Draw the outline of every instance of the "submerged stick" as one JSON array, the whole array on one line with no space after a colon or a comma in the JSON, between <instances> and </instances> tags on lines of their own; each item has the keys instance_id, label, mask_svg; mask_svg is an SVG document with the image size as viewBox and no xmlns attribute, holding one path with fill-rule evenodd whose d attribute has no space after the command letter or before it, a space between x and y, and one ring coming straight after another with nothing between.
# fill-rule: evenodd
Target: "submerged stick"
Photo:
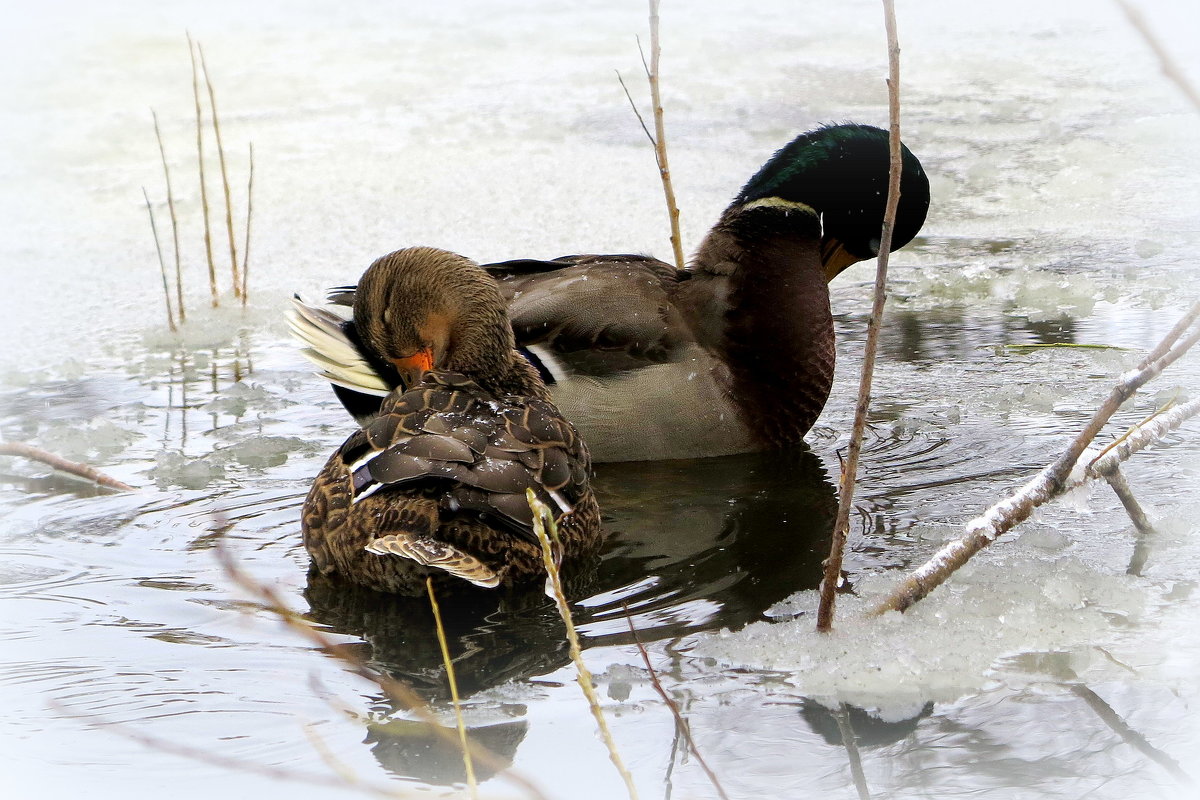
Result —
<instances>
[{"instance_id":1,"label":"submerged stick","mask_svg":"<svg viewBox=\"0 0 1200 800\"><path fill-rule=\"evenodd\" d=\"M478 798L478 790L464 722L453 663L450 655L449 648L436 597L431 576L426 576L427 591L435 623L435 629L447 675L449 685L469 791L472 798Z\"/></svg>"},{"instance_id":2,"label":"submerged stick","mask_svg":"<svg viewBox=\"0 0 1200 800\"><path fill-rule=\"evenodd\" d=\"M1105 479L1119 499L1138 532L1144 535L1154 533L1153 527L1137 499L1122 472L1119 468L1115 468Z\"/></svg>"},{"instance_id":3,"label":"submerged stick","mask_svg":"<svg viewBox=\"0 0 1200 800\"><path fill-rule=\"evenodd\" d=\"M135 491L134 487L109 476L87 465L65 459L42 449L25 443L3 442L0 446L0 456L5 455L21 457L46 464L61 472L90 481L104 487L125 491Z\"/></svg>"},{"instance_id":4,"label":"submerged stick","mask_svg":"<svg viewBox=\"0 0 1200 800\"><path fill-rule=\"evenodd\" d=\"M533 527L542 549L543 562L547 572L556 606L565 626L570 656L576 668L578 683L586 698L612 762L624 781L630 800L638 800L636 786L617 749L603 713L590 671L583 660L582 651L569 607L562 586L561 578L554 553L558 540L557 527L549 508L536 497L531 489L527 489L527 500L533 512Z\"/></svg>"},{"instance_id":5,"label":"submerged stick","mask_svg":"<svg viewBox=\"0 0 1200 800\"><path fill-rule=\"evenodd\" d=\"M651 49L650 64L646 69L650 87L655 127L654 141L656 160L659 170L670 221L672 246L677 269L683 270L685 266L679 220L680 214L675 198L668 162L665 134L664 113L661 101L660 88L660 60L661 50L659 38L659 10L660 0L649 0Z\"/></svg>"},{"instance_id":6,"label":"submerged stick","mask_svg":"<svg viewBox=\"0 0 1200 800\"><path fill-rule=\"evenodd\" d=\"M171 220L174 250L177 306L180 323L186 322L186 313L182 285L181 256L178 221L168 163L156 112L151 108L154 123L155 133L163 166L167 193L168 206Z\"/></svg>"},{"instance_id":7,"label":"submerged stick","mask_svg":"<svg viewBox=\"0 0 1200 800\"><path fill-rule=\"evenodd\" d=\"M243 250L243 257L241 277L242 282L241 289L241 300L244 309L247 305L248 299L248 263L250 248L250 241L253 204L254 158L253 142L249 146L249 176L247 186L247 206L246 221Z\"/></svg>"},{"instance_id":8,"label":"submerged stick","mask_svg":"<svg viewBox=\"0 0 1200 800\"><path fill-rule=\"evenodd\" d=\"M191 58L196 121L196 136L201 200L204 228L204 240L208 269L212 307L219 307L219 299L215 266L212 249L212 240L205 175L202 115L198 68L194 46L190 34L186 34Z\"/></svg>"},{"instance_id":9,"label":"submerged stick","mask_svg":"<svg viewBox=\"0 0 1200 800\"><path fill-rule=\"evenodd\" d=\"M649 655L636 630L627 604L622 600L622 606L630 633L648 672L653 687L674 717L677 732L682 736L691 752L696 758L721 800L729 800L728 796L716 775L701 754L692 736L689 722L682 714L677 703L665 690L650 660Z\"/></svg>"},{"instance_id":10,"label":"submerged stick","mask_svg":"<svg viewBox=\"0 0 1200 800\"><path fill-rule=\"evenodd\" d=\"M839 485L839 505L834 527L830 553L825 562L817 618L817 631L827 632L831 629L844 552L849 530L849 517L852 506L858 466L870 403L874 368L885 303L888 262L900 193L901 159L899 83L899 49L893 0L883 0L889 67L888 87L890 128L889 133L889 182L877 262L872 312L868 322L867 337L851 436Z\"/></svg>"},{"instance_id":11,"label":"submerged stick","mask_svg":"<svg viewBox=\"0 0 1200 800\"><path fill-rule=\"evenodd\" d=\"M1069 490L1068 478L1080 456L1111 417L1138 389L1189 350L1200 338L1200 325L1197 329L1146 366L1126 373L1088 423L1058 458L1017 491L968 523L963 536L945 545L923 565L912 572L873 612L877 614L892 610L903 611L926 596L973 556L1006 532L1029 517L1036 508ZM1101 476L1109 458L1117 464L1153 440L1155 432L1172 423L1177 427L1189 414L1196 414L1200 401L1194 401L1173 409L1145 427L1143 435L1134 437L1106 453L1089 466L1092 474Z\"/></svg>"},{"instance_id":12,"label":"submerged stick","mask_svg":"<svg viewBox=\"0 0 1200 800\"><path fill-rule=\"evenodd\" d=\"M858 748L856 735L849 719L849 712L847 704L840 703L834 714L847 756L853 782L860 800L871 800L869 789L863 768L860 752Z\"/></svg>"},{"instance_id":13,"label":"submerged stick","mask_svg":"<svg viewBox=\"0 0 1200 800\"><path fill-rule=\"evenodd\" d=\"M1151 744L1142 734L1135 730L1105 701L1085 684L1074 684L1070 687L1072 692L1082 699L1097 716L1115 733L1125 742L1162 767L1180 784L1188 786L1196 784L1175 759Z\"/></svg>"},{"instance_id":14,"label":"submerged stick","mask_svg":"<svg viewBox=\"0 0 1200 800\"><path fill-rule=\"evenodd\" d=\"M175 321L171 303L171 295L167 276L167 272L151 204L144 185L142 189L149 218L158 258L162 280L169 329L175 333L178 329Z\"/></svg>"},{"instance_id":15,"label":"submerged stick","mask_svg":"<svg viewBox=\"0 0 1200 800\"><path fill-rule=\"evenodd\" d=\"M240 298L242 283L239 273L232 215L231 195L215 97L215 91L206 62L202 45L197 41L197 47L208 93L212 123L216 141L224 195L226 227L231 261L231 281L235 298Z\"/></svg>"}]
</instances>

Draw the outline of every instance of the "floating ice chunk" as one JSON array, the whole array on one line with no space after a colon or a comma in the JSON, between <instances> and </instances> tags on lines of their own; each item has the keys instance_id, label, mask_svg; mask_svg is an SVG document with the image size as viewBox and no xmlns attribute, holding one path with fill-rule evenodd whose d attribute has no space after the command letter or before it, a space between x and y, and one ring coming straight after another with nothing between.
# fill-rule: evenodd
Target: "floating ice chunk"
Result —
<instances>
[{"instance_id":1,"label":"floating ice chunk","mask_svg":"<svg viewBox=\"0 0 1200 800\"><path fill-rule=\"evenodd\" d=\"M286 462L290 453L300 451L307 451L311 445L298 437L272 436L260 436L251 438L219 451L220 455L232 459L245 466L260 468L277 466Z\"/></svg>"},{"instance_id":2,"label":"floating ice chunk","mask_svg":"<svg viewBox=\"0 0 1200 800\"><path fill-rule=\"evenodd\" d=\"M241 418L249 411L270 411L290 402L274 394L259 384L250 384L243 381L234 384L223 391L221 395L203 406L201 410L210 413L218 413Z\"/></svg>"},{"instance_id":3,"label":"floating ice chunk","mask_svg":"<svg viewBox=\"0 0 1200 800\"><path fill-rule=\"evenodd\" d=\"M39 438L42 447L56 454L66 458L84 461L109 458L125 450L139 435L134 432L123 428L105 419L99 419L85 424L74 422L47 427L40 433Z\"/></svg>"},{"instance_id":4,"label":"floating ice chunk","mask_svg":"<svg viewBox=\"0 0 1200 800\"><path fill-rule=\"evenodd\" d=\"M190 489L205 489L214 481L224 477L224 467L208 458L191 459L178 452L170 451L160 451L156 456L156 464L152 471L152 475L158 487L163 490L174 486Z\"/></svg>"},{"instance_id":5,"label":"floating ice chunk","mask_svg":"<svg viewBox=\"0 0 1200 800\"><path fill-rule=\"evenodd\" d=\"M735 633L727 632L701 640L692 655L713 658L730 666L784 671L802 694L879 710L881 718L895 718L928 701L950 701L984 686L992 670L1002 668L1007 656L1055 651L1086 656L1094 645L1114 639L1125 629L1123 622L1140 614L1146 599L1135 579L1095 570L1073 557L1050 561L1028 548L1001 561L975 563L905 613L892 612L876 618L865 614L894 584L898 575L865 575L856 583L860 597L840 595L833 633L817 634L812 613L791 621L753 624ZM791 599L796 607L817 608L816 592L802 592Z\"/></svg>"}]
</instances>

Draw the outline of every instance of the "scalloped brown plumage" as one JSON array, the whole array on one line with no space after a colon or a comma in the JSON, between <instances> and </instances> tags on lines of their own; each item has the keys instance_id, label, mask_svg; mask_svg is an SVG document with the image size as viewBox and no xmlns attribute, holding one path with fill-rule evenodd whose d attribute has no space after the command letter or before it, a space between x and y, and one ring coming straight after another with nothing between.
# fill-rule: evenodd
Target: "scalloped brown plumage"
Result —
<instances>
[{"instance_id":1,"label":"scalloped brown plumage","mask_svg":"<svg viewBox=\"0 0 1200 800\"><path fill-rule=\"evenodd\" d=\"M445 586L495 587L533 580L545 575L525 491L530 489L553 510L558 525L563 562L589 557L600 544L599 510L588 480L590 462L584 442L552 403L536 371L513 349L511 328L495 283L469 259L432 248L409 248L381 258L363 276L354 311L375 348L409 378L409 389L397 389L384 400L380 414L346 440L317 476L305 502L302 523L304 542L316 568L380 590L407 594L423 592L427 574ZM417 372L412 354L428 352L433 369Z\"/></svg>"}]
</instances>

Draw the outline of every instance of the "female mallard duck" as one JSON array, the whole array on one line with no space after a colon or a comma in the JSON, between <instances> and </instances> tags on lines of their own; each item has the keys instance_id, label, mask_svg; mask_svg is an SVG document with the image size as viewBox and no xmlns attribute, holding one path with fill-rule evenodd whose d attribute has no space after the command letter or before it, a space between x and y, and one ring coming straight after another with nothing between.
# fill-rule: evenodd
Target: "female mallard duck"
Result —
<instances>
[{"instance_id":1,"label":"female mallard duck","mask_svg":"<svg viewBox=\"0 0 1200 800\"><path fill-rule=\"evenodd\" d=\"M638 255L576 255L547 261L519 260L486 265L507 300L517 343L544 375L557 405L578 426L597 462L702 457L798 445L821 412L831 388L836 350L827 283L849 265L877 255L887 190L889 150L886 130L850 124L824 127L802 135L780 150L753 176L704 239L686 271ZM293 325L349 410L362 421L376 413L379 396L395 385L395 372L362 339L355 322L298 303ZM917 158L903 147L901 193L892 249L908 244L922 226L929 203L929 182ZM331 302L350 306L355 296L354 286L331 291Z\"/></svg>"},{"instance_id":2,"label":"female mallard duck","mask_svg":"<svg viewBox=\"0 0 1200 800\"><path fill-rule=\"evenodd\" d=\"M379 590L404 593L423 592L427 574L445 584L496 587L544 576L540 545L533 532L528 488L552 509L558 525L562 560L580 559L599 546L599 510L588 480L590 464L586 446L552 403L537 370L514 349L513 334L497 284L479 266L461 256L431 248L409 248L379 258L362 276L353 304L358 341L393 369L399 386L383 399L376 414L333 454L315 480L305 502L302 520L304 543L318 569Z\"/></svg>"}]
</instances>

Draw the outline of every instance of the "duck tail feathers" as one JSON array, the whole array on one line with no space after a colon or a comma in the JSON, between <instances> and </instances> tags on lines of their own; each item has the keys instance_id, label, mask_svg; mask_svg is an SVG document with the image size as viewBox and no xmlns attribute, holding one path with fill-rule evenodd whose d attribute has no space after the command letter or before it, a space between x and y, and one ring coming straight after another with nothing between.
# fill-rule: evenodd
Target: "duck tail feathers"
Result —
<instances>
[{"instance_id":1,"label":"duck tail feathers","mask_svg":"<svg viewBox=\"0 0 1200 800\"><path fill-rule=\"evenodd\" d=\"M306 303L296 294L286 315L292 335L303 345L301 353L317 367L319 375L333 384L353 391L375 396L388 396L392 388L366 360L356 345L347 335L345 328L347 321L330 311Z\"/></svg>"}]
</instances>

